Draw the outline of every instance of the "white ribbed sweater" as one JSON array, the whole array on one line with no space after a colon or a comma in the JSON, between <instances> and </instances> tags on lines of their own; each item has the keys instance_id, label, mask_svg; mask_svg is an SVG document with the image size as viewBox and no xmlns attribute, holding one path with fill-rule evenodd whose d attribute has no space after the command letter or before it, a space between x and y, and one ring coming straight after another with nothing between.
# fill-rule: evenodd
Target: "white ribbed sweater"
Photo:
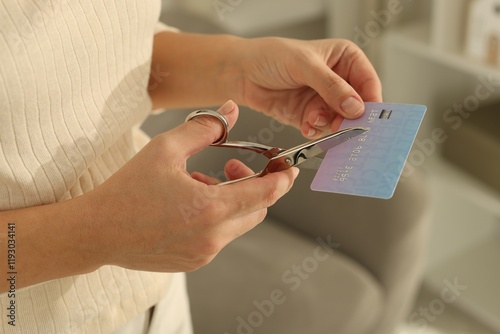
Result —
<instances>
[{"instance_id":1,"label":"white ribbed sweater","mask_svg":"<svg viewBox=\"0 0 500 334\"><path fill-rule=\"evenodd\" d=\"M89 191L109 177L136 153L132 128L143 120L151 112L151 103L146 90L149 74L153 38L161 6L160 1L114 0L73 1L69 0L0 0L0 211L52 203L68 199ZM131 271L111 266L106 266L91 274L59 279L18 290L16 294L17 313L16 327L9 326L6 308L9 302L6 294L0 295L0 333L92 333L108 333L122 325L157 302L168 287L171 275Z\"/></svg>"}]
</instances>

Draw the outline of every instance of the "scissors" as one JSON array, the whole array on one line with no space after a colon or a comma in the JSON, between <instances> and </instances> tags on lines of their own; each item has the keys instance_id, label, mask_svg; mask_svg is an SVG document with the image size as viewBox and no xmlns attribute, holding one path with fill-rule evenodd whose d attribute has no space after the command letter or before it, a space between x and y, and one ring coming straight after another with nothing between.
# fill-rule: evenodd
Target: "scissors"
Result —
<instances>
[{"instance_id":1,"label":"scissors","mask_svg":"<svg viewBox=\"0 0 500 334\"><path fill-rule=\"evenodd\" d=\"M369 129L361 127L353 127L344 129L339 131L288 149L273 147L253 142L239 141L228 141L229 125L224 116L215 111L202 109L194 111L187 116L185 122L189 121L197 117L206 116L213 117L220 121L224 130L220 138L211 144L210 146L231 148L249 150L260 154L269 159L267 164L262 171L246 177L220 183L220 185L224 185L234 183L253 178L263 176L270 173L281 171L314 159L323 160L318 157L332 148L348 140L366 132Z\"/></svg>"}]
</instances>

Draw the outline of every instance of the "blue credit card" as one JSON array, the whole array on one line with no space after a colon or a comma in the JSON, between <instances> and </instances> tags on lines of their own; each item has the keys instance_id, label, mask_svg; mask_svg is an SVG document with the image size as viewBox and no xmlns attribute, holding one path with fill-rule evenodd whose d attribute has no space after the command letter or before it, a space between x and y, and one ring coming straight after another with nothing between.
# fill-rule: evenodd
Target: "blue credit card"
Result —
<instances>
[{"instance_id":1,"label":"blue credit card","mask_svg":"<svg viewBox=\"0 0 500 334\"><path fill-rule=\"evenodd\" d=\"M392 197L427 108L422 105L417 105L382 103L365 103L365 112L362 117L354 120L343 119L340 129L357 126L366 127L369 131L329 150L326 155L311 185L311 190L318 191L388 199Z\"/></svg>"}]
</instances>

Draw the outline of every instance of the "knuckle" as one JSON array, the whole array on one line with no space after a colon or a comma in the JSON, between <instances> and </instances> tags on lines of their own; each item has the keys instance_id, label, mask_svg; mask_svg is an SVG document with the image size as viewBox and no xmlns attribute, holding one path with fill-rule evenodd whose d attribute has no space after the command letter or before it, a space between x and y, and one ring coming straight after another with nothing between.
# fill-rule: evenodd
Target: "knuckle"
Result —
<instances>
[{"instance_id":1,"label":"knuckle","mask_svg":"<svg viewBox=\"0 0 500 334\"><path fill-rule=\"evenodd\" d=\"M216 122L210 118L206 116L202 116L200 117L196 117L191 119L190 121L195 123L208 130L212 130L215 126L215 124Z\"/></svg>"},{"instance_id":2,"label":"knuckle","mask_svg":"<svg viewBox=\"0 0 500 334\"><path fill-rule=\"evenodd\" d=\"M214 142L221 137L223 129L221 123L213 117L200 116L202 117L195 117L189 121L196 123L204 129L200 133L207 136Z\"/></svg>"},{"instance_id":3,"label":"knuckle","mask_svg":"<svg viewBox=\"0 0 500 334\"><path fill-rule=\"evenodd\" d=\"M350 40L346 39L343 39L341 40L345 48L356 52L359 50L360 52L361 50L357 44Z\"/></svg>"},{"instance_id":4,"label":"knuckle","mask_svg":"<svg viewBox=\"0 0 500 334\"><path fill-rule=\"evenodd\" d=\"M159 153L164 153L173 152L179 149L175 142L175 138L171 137L168 132L167 132L156 135L150 142L150 144L155 148L156 148Z\"/></svg>"},{"instance_id":5,"label":"knuckle","mask_svg":"<svg viewBox=\"0 0 500 334\"><path fill-rule=\"evenodd\" d=\"M276 187L273 187L265 193L264 197L264 201L265 207L269 207L275 204L281 196L281 194L279 191Z\"/></svg>"},{"instance_id":6,"label":"knuckle","mask_svg":"<svg viewBox=\"0 0 500 334\"><path fill-rule=\"evenodd\" d=\"M214 238L206 238L208 239L202 242L201 242L199 246L197 247L198 253L203 259L213 257L219 253L222 248L221 242L220 242Z\"/></svg>"},{"instance_id":7,"label":"knuckle","mask_svg":"<svg viewBox=\"0 0 500 334\"><path fill-rule=\"evenodd\" d=\"M346 81L339 77L340 78L331 78L331 80L326 84L327 88L327 90L332 92L337 96L337 100L341 101L352 95L352 88Z\"/></svg>"},{"instance_id":8,"label":"knuckle","mask_svg":"<svg viewBox=\"0 0 500 334\"><path fill-rule=\"evenodd\" d=\"M200 268L210 263L217 255L221 251L222 247L221 243L216 240L212 238L208 238L208 239L204 241L199 243L196 248L195 252L191 258L191 265L196 268Z\"/></svg>"},{"instance_id":9,"label":"knuckle","mask_svg":"<svg viewBox=\"0 0 500 334\"><path fill-rule=\"evenodd\" d=\"M223 206L216 202L212 200L206 202L205 207L203 211L203 215L205 220L205 223L210 226L214 225L222 221L223 213Z\"/></svg>"}]
</instances>

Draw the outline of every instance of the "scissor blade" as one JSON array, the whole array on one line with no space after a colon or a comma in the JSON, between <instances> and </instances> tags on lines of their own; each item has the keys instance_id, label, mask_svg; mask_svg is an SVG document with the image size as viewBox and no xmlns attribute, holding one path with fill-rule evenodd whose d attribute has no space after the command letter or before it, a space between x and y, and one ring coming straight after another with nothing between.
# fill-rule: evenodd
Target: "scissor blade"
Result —
<instances>
[{"instance_id":1,"label":"scissor blade","mask_svg":"<svg viewBox=\"0 0 500 334\"><path fill-rule=\"evenodd\" d=\"M292 166L296 166L312 158L323 155L332 148L343 143L348 140L368 131L368 128L356 127L348 128L312 141L306 143L287 150L279 154L270 160L266 167L261 173L262 175L286 169Z\"/></svg>"},{"instance_id":2,"label":"scissor blade","mask_svg":"<svg viewBox=\"0 0 500 334\"><path fill-rule=\"evenodd\" d=\"M357 127L353 127L342 130L331 135L326 136L320 139L320 142L312 146L309 150L311 152L308 157L309 158L317 156L324 156L330 149L343 143L351 139L368 131L368 128Z\"/></svg>"}]
</instances>

